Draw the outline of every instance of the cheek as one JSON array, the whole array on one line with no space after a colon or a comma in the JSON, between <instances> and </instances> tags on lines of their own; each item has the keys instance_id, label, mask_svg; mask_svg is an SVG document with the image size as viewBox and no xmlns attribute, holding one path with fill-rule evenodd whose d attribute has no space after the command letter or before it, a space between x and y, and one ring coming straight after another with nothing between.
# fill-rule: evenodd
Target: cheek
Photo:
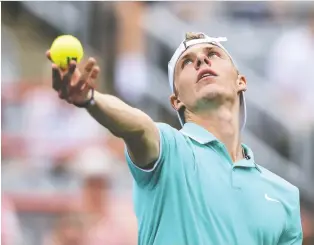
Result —
<instances>
[{"instance_id":1,"label":"cheek","mask_svg":"<svg viewBox=\"0 0 314 245\"><path fill-rule=\"evenodd\" d=\"M195 80L195 76L196 76L192 70L188 68L184 69L181 73L179 77L180 84L182 88L185 88L193 86L194 80Z\"/></svg>"},{"instance_id":2,"label":"cheek","mask_svg":"<svg viewBox=\"0 0 314 245\"><path fill-rule=\"evenodd\" d=\"M234 68L235 67L226 66L225 69L223 69L220 76L220 80L222 83L223 84L233 89L235 89L237 86L237 81L238 77L237 73Z\"/></svg>"},{"instance_id":3,"label":"cheek","mask_svg":"<svg viewBox=\"0 0 314 245\"><path fill-rule=\"evenodd\" d=\"M181 73L178 85L178 88L181 96L184 97L188 94L192 92L193 88L193 78L190 73L187 72L183 73L182 71L182 75Z\"/></svg>"}]
</instances>

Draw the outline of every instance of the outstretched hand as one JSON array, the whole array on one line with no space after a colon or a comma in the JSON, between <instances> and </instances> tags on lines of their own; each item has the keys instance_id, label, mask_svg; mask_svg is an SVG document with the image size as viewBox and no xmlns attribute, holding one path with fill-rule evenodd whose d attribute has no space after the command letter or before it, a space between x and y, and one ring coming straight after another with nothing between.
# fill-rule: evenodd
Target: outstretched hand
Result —
<instances>
[{"instance_id":1,"label":"outstretched hand","mask_svg":"<svg viewBox=\"0 0 314 245\"><path fill-rule=\"evenodd\" d=\"M59 68L56 64L52 64L52 85L53 89L57 91L60 98L65 100L69 103L82 104L91 98L90 92L95 86L95 81L97 78L100 71L99 66L98 67L95 58L89 58L84 68L82 74L77 67L76 61L72 60L69 63L67 70L63 70ZM49 49L46 53L46 57L51 61Z\"/></svg>"}]
</instances>

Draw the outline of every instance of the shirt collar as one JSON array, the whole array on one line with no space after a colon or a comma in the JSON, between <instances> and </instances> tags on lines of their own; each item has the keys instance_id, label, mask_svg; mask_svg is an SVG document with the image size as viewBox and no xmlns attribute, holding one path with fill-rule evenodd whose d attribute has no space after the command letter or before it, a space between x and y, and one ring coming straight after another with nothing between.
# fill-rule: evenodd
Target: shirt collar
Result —
<instances>
[{"instance_id":1,"label":"shirt collar","mask_svg":"<svg viewBox=\"0 0 314 245\"><path fill-rule=\"evenodd\" d=\"M255 163L253 151L246 145L242 143L243 144L241 144L244 150L246 156L247 157L239 161L234 163L234 167L255 167L260 173L261 171L261 170L259 166Z\"/></svg>"},{"instance_id":2,"label":"shirt collar","mask_svg":"<svg viewBox=\"0 0 314 245\"><path fill-rule=\"evenodd\" d=\"M208 131L202 127L194 123L185 123L183 127L180 131L186 136L187 136L201 144L205 144L209 143L213 141L218 141L216 137Z\"/></svg>"},{"instance_id":3,"label":"shirt collar","mask_svg":"<svg viewBox=\"0 0 314 245\"><path fill-rule=\"evenodd\" d=\"M185 135L199 143L204 145L215 141L219 142L219 140L211 133L202 127L194 123L185 123L183 127L180 131ZM254 167L261 172L261 170L255 162L254 159L254 155L252 150L246 145L242 143L243 144L241 144L247 157L235 163L234 162L234 167Z\"/></svg>"}]
</instances>

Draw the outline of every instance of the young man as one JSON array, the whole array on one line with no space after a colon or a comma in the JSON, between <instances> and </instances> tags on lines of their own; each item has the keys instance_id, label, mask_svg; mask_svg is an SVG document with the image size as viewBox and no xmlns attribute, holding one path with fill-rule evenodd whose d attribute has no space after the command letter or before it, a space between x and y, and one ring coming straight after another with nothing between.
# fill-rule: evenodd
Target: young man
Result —
<instances>
[{"instance_id":1,"label":"young man","mask_svg":"<svg viewBox=\"0 0 314 245\"><path fill-rule=\"evenodd\" d=\"M126 158L134 179L134 202L139 231L139 244L148 245L171 245L175 244L186 245L247 245L302 245L302 232L300 215L299 192L296 187L255 163L253 154L249 147L241 143L241 130L245 123L245 102L243 93L246 89L246 78L239 73L231 57L221 44L222 39L211 38L201 33L188 33L169 63L169 82L173 93L170 98L173 108L177 111L183 128L179 131L166 124L153 122L145 113L129 106L114 96L101 94L93 90L90 85L97 77L99 70L94 59L89 60L82 75L77 68L73 60L70 64L69 70L65 75L53 64L53 86L61 98L80 107L85 107L94 118L116 136L122 138L126 145Z\"/></svg>"}]
</instances>

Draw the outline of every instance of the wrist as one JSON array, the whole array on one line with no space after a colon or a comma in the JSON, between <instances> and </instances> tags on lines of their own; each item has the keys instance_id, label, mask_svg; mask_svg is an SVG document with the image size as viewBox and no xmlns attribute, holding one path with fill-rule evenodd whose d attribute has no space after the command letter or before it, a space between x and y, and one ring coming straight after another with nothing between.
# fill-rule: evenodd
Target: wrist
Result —
<instances>
[{"instance_id":1,"label":"wrist","mask_svg":"<svg viewBox=\"0 0 314 245\"><path fill-rule=\"evenodd\" d=\"M76 107L83 108L87 108L95 104L94 96L95 90L92 88L91 88L88 93L87 96L88 99L84 102L80 103L73 103Z\"/></svg>"},{"instance_id":2,"label":"wrist","mask_svg":"<svg viewBox=\"0 0 314 245\"><path fill-rule=\"evenodd\" d=\"M92 93L94 93L94 89L92 87L88 92L86 98L85 102L86 102L93 98L94 94Z\"/></svg>"}]
</instances>

